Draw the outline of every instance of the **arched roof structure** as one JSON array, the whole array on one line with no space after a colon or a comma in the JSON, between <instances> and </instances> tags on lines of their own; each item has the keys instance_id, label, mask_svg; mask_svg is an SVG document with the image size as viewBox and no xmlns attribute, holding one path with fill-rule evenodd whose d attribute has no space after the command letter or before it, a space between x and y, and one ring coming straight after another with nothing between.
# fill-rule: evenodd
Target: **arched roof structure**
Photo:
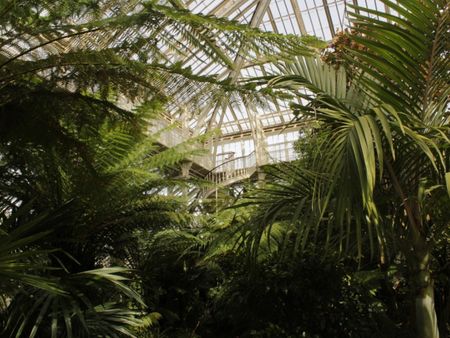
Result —
<instances>
[{"instance_id":1,"label":"arched roof structure","mask_svg":"<svg viewBox=\"0 0 450 338\"><path fill-rule=\"evenodd\" d=\"M213 167L232 157L245 157L256 151L256 163L261 164L294 159L293 143L299 136L298 128L287 103L282 101L270 102L264 107L250 106L231 100L213 100L195 107L196 113L183 101L196 89L190 88L176 88L177 102L169 111L174 113L171 118L181 120L194 136L215 128L220 130L220 135L213 141L211 153ZM300 36L310 35L315 36L324 41L330 41L337 32L345 28L348 23L346 17L347 4L351 4L381 11L387 9L381 1L373 0L208 0L178 0L169 2L173 5L187 9L194 13L229 19L264 31L287 35L292 34ZM198 75L213 75L222 80L227 79L232 82L247 78L262 76L270 72L269 66L247 64L239 51L227 51L223 47L224 43L219 34L216 41L218 50L223 50L233 64L230 68L209 60L207 56L199 52L183 60L183 64L190 67Z\"/></svg>"}]
</instances>

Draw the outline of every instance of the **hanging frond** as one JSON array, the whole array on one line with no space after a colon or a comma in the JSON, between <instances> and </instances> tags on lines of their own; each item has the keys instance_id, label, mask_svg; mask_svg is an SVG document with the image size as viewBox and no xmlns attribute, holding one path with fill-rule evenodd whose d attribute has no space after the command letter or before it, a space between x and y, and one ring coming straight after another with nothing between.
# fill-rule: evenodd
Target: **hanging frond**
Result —
<instances>
[{"instance_id":1,"label":"hanging frond","mask_svg":"<svg viewBox=\"0 0 450 338\"><path fill-rule=\"evenodd\" d=\"M388 232L405 233L409 228L416 237L430 230L425 227L425 211L420 211L416 201L422 180L431 181L440 189L445 189L445 177L447 171L449 142L448 85L449 59L447 53L449 4L444 1L408 2L397 3L386 0L385 5L400 16L356 6L350 14L353 33L348 36L356 43L345 46L348 53L341 67L326 64L317 57L298 57L292 61L278 64L279 73L269 78L267 83L274 91L290 91L298 99L292 105L300 120L308 122L318 143L312 154L299 154L307 158L284 168L272 177L276 182L255 193L254 202L261 205L261 212L253 223L257 227L247 234L250 245L256 246L263 233L274 222L289 219L298 225L297 236L298 247L303 249L308 242L324 241L325 248L333 246L341 252L355 251L360 260L364 255L363 243L368 242L371 256L378 250L381 261L386 261L391 236ZM392 227L389 216L383 214L388 203L392 203L389 210L404 210L404 219ZM345 66L351 67L352 72L344 71ZM389 199L388 194L396 196L395 201Z\"/></svg>"}]
</instances>

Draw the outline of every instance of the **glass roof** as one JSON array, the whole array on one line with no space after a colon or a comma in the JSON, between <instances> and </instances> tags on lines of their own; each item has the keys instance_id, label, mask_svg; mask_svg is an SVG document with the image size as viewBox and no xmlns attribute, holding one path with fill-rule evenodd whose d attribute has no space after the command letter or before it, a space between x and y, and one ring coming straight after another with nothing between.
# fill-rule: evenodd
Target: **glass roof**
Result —
<instances>
[{"instance_id":1,"label":"glass roof","mask_svg":"<svg viewBox=\"0 0 450 338\"><path fill-rule=\"evenodd\" d=\"M373 0L225 0L184 0L177 3L195 13L228 18L253 27L258 27L263 31L275 32L280 34L313 35L325 41L330 41L336 32L343 29L347 24L345 12L347 2L374 9L381 10L385 8L381 1ZM292 122L293 117L286 103L280 102L269 103L264 108L258 107L248 107L238 100L229 99L225 103L210 96L207 87L203 84L180 88L173 82L176 94L175 100L169 108L175 119L180 112L179 107L187 107L189 100L196 94L201 93L199 101L196 101L192 112L188 118L188 125L195 134L199 134L209 129L220 127L223 136L235 134L250 133L254 124L251 119L257 118L262 128L285 125ZM248 65L237 57L238 51L227 49L227 43L219 32L214 42L234 61L234 73L227 67L211 60L208 56L200 51L192 53L182 61L185 65L190 67L194 73L202 75L215 75L219 79L230 79L232 76L234 81L245 78L260 76L271 72L270 67Z\"/></svg>"}]
</instances>

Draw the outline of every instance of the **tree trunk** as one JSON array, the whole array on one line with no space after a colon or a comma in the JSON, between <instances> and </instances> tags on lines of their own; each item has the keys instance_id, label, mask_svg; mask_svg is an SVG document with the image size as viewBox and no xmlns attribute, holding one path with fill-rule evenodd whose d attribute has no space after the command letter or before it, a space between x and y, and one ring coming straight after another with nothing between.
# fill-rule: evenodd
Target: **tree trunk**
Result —
<instances>
[{"instance_id":1,"label":"tree trunk","mask_svg":"<svg viewBox=\"0 0 450 338\"><path fill-rule=\"evenodd\" d=\"M415 264L413 265L414 269L413 279L416 293L415 300L415 313L417 338L439 338L439 332L435 308L433 282L429 268L430 253L426 245L419 245L419 249L416 245L416 248L413 260Z\"/></svg>"},{"instance_id":2,"label":"tree trunk","mask_svg":"<svg viewBox=\"0 0 450 338\"><path fill-rule=\"evenodd\" d=\"M418 290L418 294L416 295L415 304L416 321L417 337L420 338L439 338L439 331L437 322L437 318L435 310L434 297L433 286L431 283L425 287Z\"/></svg>"}]
</instances>

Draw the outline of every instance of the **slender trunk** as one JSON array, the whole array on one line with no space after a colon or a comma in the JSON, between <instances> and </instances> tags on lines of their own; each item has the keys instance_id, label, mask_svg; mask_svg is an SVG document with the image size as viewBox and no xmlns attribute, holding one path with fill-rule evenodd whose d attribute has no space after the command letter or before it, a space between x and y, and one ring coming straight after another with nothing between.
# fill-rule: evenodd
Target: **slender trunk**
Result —
<instances>
[{"instance_id":1,"label":"slender trunk","mask_svg":"<svg viewBox=\"0 0 450 338\"><path fill-rule=\"evenodd\" d=\"M439 331L437 322L437 318L435 310L434 297L433 287L431 283L430 285L419 290L415 300L416 323L418 338L439 338Z\"/></svg>"},{"instance_id":2,"label":"slender trunk","mask_svg":"<svg viewBox=\"0 0 450 338\"><path fill-rule=\"evenodd\" d=\"M386 165L393 184L394 189L402 201L407 220L408 226L403 228L409 232L407 249L405 253L410 265L415 292L415 318L417 338L439 338L439 331L434 300L433 280L430 271L430 264L431 252L430 243L427 242L422 220L421 208L415 196L408 196L405 192L390 161L386 159Z\"/></svg>"},{"instance_id":3,"label":"slender trunk","mask_svg":"<svg viewBox=\"0 0 450 338\"><path fill-rule=\"evenodd\" d=\"M433 282L429 268L430 253L428 249L425 249L424 245L420 245L420 250L415 250L413 257L413 266L412 266L414 273L412 277L415 290L415 317L417 338L439 338L439 332L435 307Z\"/></svg>"},{"instance_id":4,"label":"slender trunk","mask_svg":"<svg viewBox=\"0 0 450 338\"><path fill-rule=\"evenodd\" d=\"M448 286L441 287L440 291L439 300L439 304L436 305L436 307L438 318L439 332L442 337L450 337L450 332L448 328L448 323L450 323L450 285L446 285Z\"/></svg>"}]
</instances>

